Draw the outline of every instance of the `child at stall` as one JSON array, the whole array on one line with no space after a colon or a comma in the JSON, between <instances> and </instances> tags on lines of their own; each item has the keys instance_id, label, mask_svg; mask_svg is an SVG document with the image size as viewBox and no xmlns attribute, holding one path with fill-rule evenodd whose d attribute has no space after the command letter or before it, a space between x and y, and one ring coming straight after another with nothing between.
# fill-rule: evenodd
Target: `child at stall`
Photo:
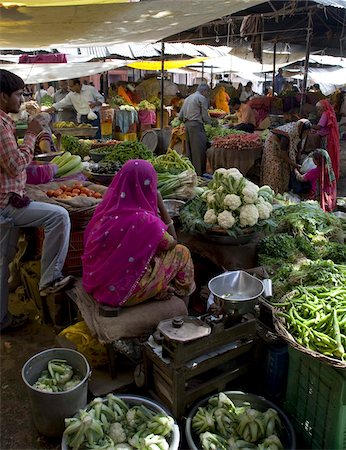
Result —
<instances>
[{"instance_id":1,"label":"child at stall","mask_svg":"<svg viewBox=\"0 0 346 450\"><path fill-rule=\"evenodd\" d=\"M336 201L336 184L335 177L329 155L327 151L323 149L316 149L312 154L313 161L316 167L313 168L304 174L302 174L295 168L295 173L296 177L299 182L309 182L311 187L309 193L307 194L308 198L319 201L322 208L326 211L330 211L335 207Z\"/></svg>"}]
</instances>

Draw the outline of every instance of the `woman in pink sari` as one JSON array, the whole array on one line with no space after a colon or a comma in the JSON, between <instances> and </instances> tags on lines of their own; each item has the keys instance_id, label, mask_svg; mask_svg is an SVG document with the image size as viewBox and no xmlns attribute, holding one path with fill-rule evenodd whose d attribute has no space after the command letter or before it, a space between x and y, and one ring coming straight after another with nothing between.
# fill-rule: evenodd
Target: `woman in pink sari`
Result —
<instances>
[{"instance_id":1,"label":"woman in pink sari","mask_svg":"<svg viewBox=\"0 0 346 450\"><path fill-rule=\"evenodd\" d=\"M336 115L333 107L328 100L320 100L316 105L317 110L321 115L318 124L314 126L316 133L321 136L321 145L327 150L331 160L332 166L336 179L338 182L340 171L340 143L339 130Z\"/></svg>"},{"instance_id":2,"label":"woman in pink sari","mask_svg":"<svg viewBox=\"0 0 346 450\"><path fill-rule=\"evenodd\" d=\"M176 242L173 223L170 219L157 189L157 176L152 164L143 160L129 160L118 173L109 187L103 200L96 210L86 229L84 237L83 272L83 287L97 302L111 306L131 306L152 298L166 299L168 291L186 301L195 288L193 263L189 250ZM159 209L161 218L157 215Z\"/></svg>"}]
</instances>

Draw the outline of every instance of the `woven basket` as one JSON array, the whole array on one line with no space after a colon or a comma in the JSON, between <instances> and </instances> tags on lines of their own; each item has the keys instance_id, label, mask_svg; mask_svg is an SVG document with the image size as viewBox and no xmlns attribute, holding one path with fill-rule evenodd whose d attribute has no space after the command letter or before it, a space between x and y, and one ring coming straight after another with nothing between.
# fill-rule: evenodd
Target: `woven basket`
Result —
<instances>
[{"instance_id":1,"label":"woven basket","mask_svg":"<svg viewBox=\"0 0 346 450\"><path fill-rule=\"evenodd\" d=\"M279 336L283 338L287 343L297 350L310 356L317 360L328 364L336 368L346 369L346 363L337 359L326 356L316 351L311 350L303 346L296 341L293 336L289 333L285 327L285 319L280 317L275 314L279 312L279 309L274 308L273 320L275 329Z\"/></svg>"},{"instance_id":2,"label":"woven basket","mask_svg":"<svg viewBox=\"0 0 346 450\"><path fill-rule=\"evenodd\" d=\"M84 230L91 219L95 210L98 205L92 205L94 206L89 206L84 208L80 208L77 210L71 211L70 209L69 214L71 222L71 227L73 231L80 231Z\"/></svg>"}]
</instances>

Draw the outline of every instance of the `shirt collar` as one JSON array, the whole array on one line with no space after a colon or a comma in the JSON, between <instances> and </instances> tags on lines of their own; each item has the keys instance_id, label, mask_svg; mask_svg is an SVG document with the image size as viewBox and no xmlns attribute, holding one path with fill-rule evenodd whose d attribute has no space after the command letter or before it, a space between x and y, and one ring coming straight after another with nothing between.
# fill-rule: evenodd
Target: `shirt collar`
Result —
<instances>
[{"instance_id":1,"label":"shirt collar","mask_svg":"<svg viewBox=\"0 0 346 450\"><path fill-rule=\"evenodd\" d=\"M13 128L15 127L14 122L12 118L6 113L2 110L0 108L0 117L5 123Z\"/></svg>"}]
</instances>

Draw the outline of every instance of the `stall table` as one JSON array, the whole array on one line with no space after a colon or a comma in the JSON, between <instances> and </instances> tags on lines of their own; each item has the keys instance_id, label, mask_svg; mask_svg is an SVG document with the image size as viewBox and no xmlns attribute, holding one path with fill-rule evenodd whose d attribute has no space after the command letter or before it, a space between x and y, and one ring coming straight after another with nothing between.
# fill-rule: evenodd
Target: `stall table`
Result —
<instances>
[{"instance_id":1,"label":"stall table","mask_svg":"<svg viewBox=\"0 0 346 450\"><path fill-rule=\"evenodd\" d=\"M261 159L263 148L256 148L245 150L232 150L224 148L216 148L212 145L207 151L207 172L212 173L216 170L220 168L224 168L228 169L233 167L237 168L245 177L252 167L253 168L257 160Z\"/></svg>"}]
</instances>

